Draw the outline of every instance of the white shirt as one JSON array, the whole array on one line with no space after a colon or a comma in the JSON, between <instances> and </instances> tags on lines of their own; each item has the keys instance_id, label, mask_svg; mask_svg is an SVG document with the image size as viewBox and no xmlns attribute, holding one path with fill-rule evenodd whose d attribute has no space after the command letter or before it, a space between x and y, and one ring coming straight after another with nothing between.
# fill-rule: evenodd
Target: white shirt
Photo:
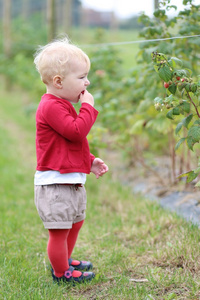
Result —
<instances>
[{"instance_id":1,"label":"white shirt","mask_svg":"<svg viewBox=\"0 0 200 300\"><path fill-rule=\"evenodd\" d=\"M34 178L34 185L42 185L57 184L61 184L65 183L70 184L75 184L79 183L81 184L85 184L86 180L86 174L84 173L67 173L61 174L60 172L52 170L48 171L36 171Z\"/></svg>"}]
</instances>

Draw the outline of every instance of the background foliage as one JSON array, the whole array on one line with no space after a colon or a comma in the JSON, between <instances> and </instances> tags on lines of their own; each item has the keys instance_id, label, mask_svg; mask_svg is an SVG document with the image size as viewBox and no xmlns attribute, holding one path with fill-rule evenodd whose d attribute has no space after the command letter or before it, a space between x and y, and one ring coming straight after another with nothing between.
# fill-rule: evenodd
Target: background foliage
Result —
<instances>
[{"instance_id":1,"label":"background foliage","mask_svg":"<svg viewBox=\"0 0 200 300\"><path fill-rule=\"evenodd\" d=\"M80 45L89 54L92 64L90 75L91 85L89 89L95 96L96 106L100 113L96 126L89 137L92 150L96 155L98 146L120 149L129 166L134 165L136 161L140 161L142 165L150 167L156 163L156 156L171 156L171 183L177 182L177 175L181 173L191 171L192 167L197 165L197 159L200 150L196 147L193 155L183 145L175 152L175 146L178 140L174 132L179 121L166 118L166 111L158 112L154 106L154 100L157 96L162 98L166 96L166 90L163 86L163 82L155 72L151 56L152 52L164 53L167 57L176 57L182 61L184 68L190 68L195 82L199 73L199 55L200 37L172 39L174 36L184 37L198 34L200 30L200 5L194 5L192 0L184 0L183 4L190 7L178 13L175 6L170 6L170 1L160 2L160 8L153 13L155 17L151 18L143 14L139 17L139 22L144 26L139 31L139 36L143 41L138 45L129 45L129 55L123 55L125 46L119 47L100 44L111 39L115 38L115 34L107 35L106 31L100 29L89 31L80 37L76 28L69 34L73 42ZM0 73L9 78L10 85L17 84L30 94L30 98L25 108L27 113L33 112L45 90L33 65L33 55L38 45L47 43L46 28L41 13L37 11L29 16L29 22L24 25L22 16L17 15L12 21L12 51L10 57L6 57L2 50L0 56ZM174 11L174 17L167 16L169 9ZM94 44L98 46L86 47L87 42ZM130 35L136 37L131 30ZM129 67L124 69L124 64ZM197 103L199 99L197 95Z\"/></svg>"}]
</instances>

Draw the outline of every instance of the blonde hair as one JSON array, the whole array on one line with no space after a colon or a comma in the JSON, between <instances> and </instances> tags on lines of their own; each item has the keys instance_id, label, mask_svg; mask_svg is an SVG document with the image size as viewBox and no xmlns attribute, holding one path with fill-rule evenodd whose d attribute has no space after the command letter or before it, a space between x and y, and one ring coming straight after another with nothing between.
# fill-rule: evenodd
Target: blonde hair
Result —
<instances>
[{"instance_id":1,"label":"blonde hair","mask_svg":"<svg viewBox=\"0 0 200 300\"><path fill-rule=\"evenodd\" d=\"M90 66L90 62L89 58L85 52L84 52L78 47L70 43L68 39L65 38L60 40L56 40L44 46L40 46L38 50L35 55L34 62L43 82L46 84L50 83L54 77L54 76L59 75L63 78L65 77L69 68L70 61L73 59L77 59L80 61L85 61L87 65L89 72ZM68 68L65 67L68 66Z\"/></svg>"}]
</instances>

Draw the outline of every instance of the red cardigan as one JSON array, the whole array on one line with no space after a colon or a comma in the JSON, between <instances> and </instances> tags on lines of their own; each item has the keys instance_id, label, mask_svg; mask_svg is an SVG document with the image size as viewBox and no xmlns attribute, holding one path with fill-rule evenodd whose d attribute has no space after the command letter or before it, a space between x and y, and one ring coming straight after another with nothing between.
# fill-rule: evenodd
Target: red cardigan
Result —
<instances>
[{"instance_id":1,"label":"red cardigan","mask_svg":"<svg viewBox=\"0 0 200 300\"><path fill-rule=\"evenodd\" d=\"M71 103L68 101L49 94L44 94L39 104L36 114L36 145L37 165L36 169L40 171L55 170L61 173L81 172L88 174L90 173L92 163L95 157L90 152L88 142L86 137L97 118L98 112L94 107L86 103L82 104L78 114Z\"/></svg>"}]
</instances>

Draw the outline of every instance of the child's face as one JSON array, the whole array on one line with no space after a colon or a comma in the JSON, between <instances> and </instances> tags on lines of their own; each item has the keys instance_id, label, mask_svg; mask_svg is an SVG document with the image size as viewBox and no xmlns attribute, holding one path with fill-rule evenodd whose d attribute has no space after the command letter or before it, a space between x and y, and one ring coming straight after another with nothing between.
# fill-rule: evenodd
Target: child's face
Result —
<instances>
[{"instance_id":1,"label":"child's face","mask_svg":"<svg viewBox=\"0 0 200 300\"><path fill-rule=\"evenodd\" d=\"M87 78L88 72L88 68L86 62L82 61L74 61L70 63L70 69L65 77L62 81L62 88L60 91L60 96L64 99L68 100L72 103L78 103L81 92L85 91L87 87L90 83L88 79Z\"/></svg>"}]
</instances>

